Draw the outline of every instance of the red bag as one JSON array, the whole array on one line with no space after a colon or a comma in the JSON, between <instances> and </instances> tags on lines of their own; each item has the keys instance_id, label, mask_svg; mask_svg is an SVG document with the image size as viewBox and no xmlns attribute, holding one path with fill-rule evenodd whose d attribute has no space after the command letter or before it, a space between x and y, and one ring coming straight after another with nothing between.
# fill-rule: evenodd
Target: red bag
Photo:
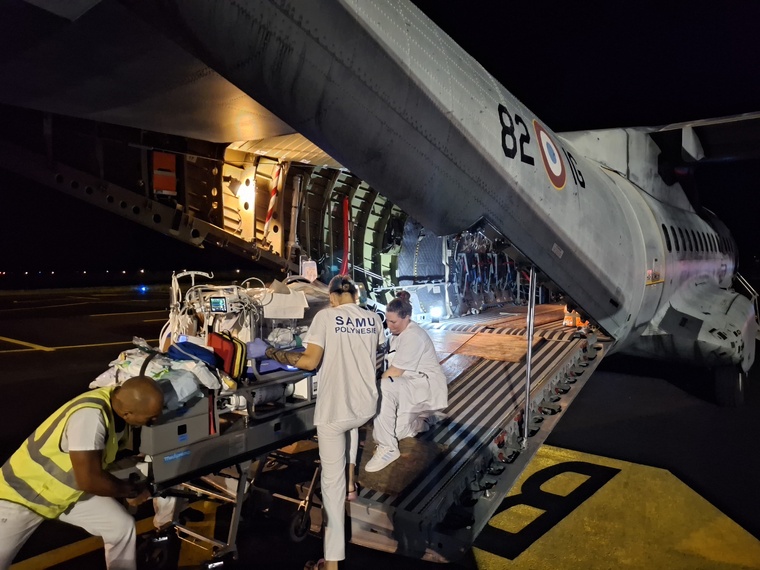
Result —
<instances>
[{"instance_id":1,"label":"red bag","mask_svg":"<svg viewBox=\"0 0 760 570\"><path fill-rule=\"evenodd\" d=\"M208 346L214 349L215 353L222 362L221 369L234 379L239 379L245 371L247 358L246 351L246 344L238 338L234 337L228 332L217 333L215 332L208 332Z\"/></svg>"}]
</instances>

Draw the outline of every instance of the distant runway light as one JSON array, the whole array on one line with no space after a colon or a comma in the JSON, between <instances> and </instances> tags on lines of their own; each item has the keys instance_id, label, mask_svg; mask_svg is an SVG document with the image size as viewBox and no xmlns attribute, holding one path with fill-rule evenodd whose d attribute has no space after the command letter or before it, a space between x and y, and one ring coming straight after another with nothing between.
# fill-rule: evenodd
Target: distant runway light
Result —
<instances>
[{"instance_id":1,"label":"distant runway light","mask_svg":"<svg viewBox=\"0 0 760 570\"><path fill-rule=\"evenodd\" d=\"M141 274L144 273L144 269L140 269L140 272Z\"/></svg>"},{"instance_id":2,"label":"distant runway light","mask_svg":"<svg viewBox=\"0 0 760 570\"><path fill-rule=\"evenodd\" d=\"M149 289L148 287L144 285L140 285L137 289L139 293L143 294L147 293Z\"/></svg>"},{"instance_id":3,"label":"distant runway light","mask_svg":"<svg viewBox=\"0 0 760 570\"><path fill-rule=\"evenodd\" d=\"M126 274L126 271L124 270L123 269L122 274Z\"/></svg>"}]
</instances>

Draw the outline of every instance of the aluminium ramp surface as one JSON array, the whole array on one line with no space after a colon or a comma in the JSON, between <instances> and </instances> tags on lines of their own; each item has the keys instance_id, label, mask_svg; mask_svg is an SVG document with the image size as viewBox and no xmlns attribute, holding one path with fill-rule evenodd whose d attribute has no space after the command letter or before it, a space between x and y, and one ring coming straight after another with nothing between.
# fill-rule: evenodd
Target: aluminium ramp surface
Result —
<instances>
[{"instance_id":1,"label":"aluminium ramp surface","mask_svg":"<svg viewBox=\"0 0 760 570\"><path fill-rule=\"evenodd\" d=\"M492 493L490 502L479 499L473 511L475 519L466 531L447 526L447 513L461 506L463 495L482 484L484 476L493 457L492 442L503 429L517 425L516 419L524 407L526 371L525 358L513 362L467 357L460 361L460 372L449 385L449 406L445 411L446 417L429 431L417 436L411 444L406 439L401 443L402 457L383 471L371 474L360 469L359 481L362 486L359 499L349 504L352 523L352 542L417 557L441 561L450 560L470 544L499 504ZM574 329L550 331L561 338L543 338L534 350L532 362L532 402L542 401L543 394L583 361L587 339L578 337ZM498 479L495 490L500 497L504 495L553 426L544 416L538 434L530 439L528 448L513 465L509 465ZM438 348L445 367L458 343L465 344L468 335L458 331L449 331L463 336L442 351ZM591 371L579 378L571 391L563 396L560 405L567 406ZM467 332L472 335L487 332L495 338L504 334L486 323L484 329ZM365 451L361 458L363 465L368 460L375 445L367 434ZM482 322L469 325L476 329L484 326Z\"/></svg>"}]
</instances>

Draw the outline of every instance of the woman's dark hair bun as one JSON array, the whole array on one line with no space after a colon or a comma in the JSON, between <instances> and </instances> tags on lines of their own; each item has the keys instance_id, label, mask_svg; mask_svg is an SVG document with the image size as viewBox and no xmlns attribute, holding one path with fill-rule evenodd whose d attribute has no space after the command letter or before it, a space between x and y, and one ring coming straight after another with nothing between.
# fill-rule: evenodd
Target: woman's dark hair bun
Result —
<instances>
[{"instance_id":1,"label":"woman's dark hair bun","mask_svg":"<svg viewBox=\"0 0 760 570\"><path fill-rule=\"evenodd\" d=\"M354 295L358 292L357 287L348 275L337 275L332 278L328 286L329 293L348 293Z\"/></svg>"},{"instance_id":2,"label":"woman's dark hair bun","mask_svg":"<svg viewBox=\"0 0 760 570\"><path fill-rule=\"evenodd\" d=\"M406 291L398 291L395 298L390 301L386 307L386 312L391 312L396 314L402 318L411 317L413 308L410 302L411 294Z\"/></svg>"}]
</instances>

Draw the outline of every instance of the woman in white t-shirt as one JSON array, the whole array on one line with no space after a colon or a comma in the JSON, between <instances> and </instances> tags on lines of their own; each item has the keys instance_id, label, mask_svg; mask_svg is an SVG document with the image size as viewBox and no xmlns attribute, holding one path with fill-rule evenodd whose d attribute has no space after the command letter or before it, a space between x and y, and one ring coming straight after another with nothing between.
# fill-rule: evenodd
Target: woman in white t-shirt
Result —
<instances>
[{"instance_id":1,"label":"woman in white t-shirt","mask_svg":"<svg viewBox=\"0 0 760 570\"><path fill-rule=\"evenodd\" d=\"M383 323L378 315L356 305L357 288L348 276L336 276L330 281L329 288L331 306L318 312L315 316L303 341L307 346L303 354L269 348L266 352L267 357L307 370L319 369L317 374L318 392L315 409L314 421L317 431L321 469L321 483L322 501L326 516L324 544L325 562L320 561L317 567L329 570L338 569L338 561L345 559L344 517L344 502L346 498L346 450L352 447L349 442L350 434L373 418L376 412L378 396L376 381L376 355L378 346L384 342ZM352 449L350 462L355 463L356 450Z\"/></svg>"},{"instance_id":2,"label":"woman in white t-shirt","mask_svg":"<svg viewBox=\"0 0 760 570\"><path fill-rule=\"evenodd\" d=\"M408 293L402 291L386 306L386 323L392 335L387 356L387 366L380 383L381 399L380 409L373 425L373 437L378 445L373 456L364 468L368 472L378 472L400 457L399 440L427 430L437 417L435 412L448 406L448 391L446 378L429 335L411 319L412 311Z\"/></svg>"}]
</instances>

